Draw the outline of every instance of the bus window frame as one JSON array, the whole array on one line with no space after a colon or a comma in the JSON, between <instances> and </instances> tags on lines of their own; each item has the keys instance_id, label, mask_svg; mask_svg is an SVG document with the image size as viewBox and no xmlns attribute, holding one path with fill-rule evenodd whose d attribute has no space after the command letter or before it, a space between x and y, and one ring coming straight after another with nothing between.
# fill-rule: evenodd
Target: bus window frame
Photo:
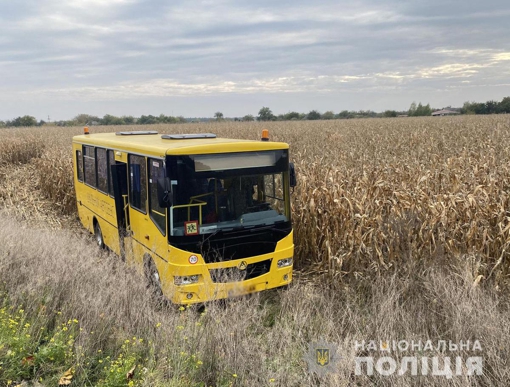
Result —
<instances>
[{"instance_id":1,"label":"bus window frame","mask_svg":"<svg viewBox=\"0 0 510 387\"><path fill-rule=\"evenodd\" d=\"M99 147L95 147L95 155L96 177L96 187L98 191L106 195L108 195L109 181L109 176L110 178L108 171L109 168L108 163L108 150L107 148ZM99 175L98 150L103 150L105 151L106 171L106 191L103 191L99 186Z\"/></svg>"},{"instance_id":2,"label":"bus window frame","mask_svg":"<svg viewBox=\"0 0 510 387\"><path fill-rule=\"evenodd\" d=\"M97 189L97 181L96 162L96 158L95 149L96 147L92 145L83 145L82 148L83 161L84 175L84 184L94 189ZM93 167L94 173L94 181L95 179L94 185L91 185L87 180L86 176L87 172L86 173L87 170L85 162L85 157L91 157L89 156L85 156L85 151L84 153L85 148L92 148L92 154L94 155L93 160L94 158L94 169Z\"/></svg>"},{"instance_id":3,"label":"bus window frame","mask_svg":"<svg viewBox=\"0 0 510 387\"><path fill-rule=\"evenodd\" d=\"M148 210L150 219L162 234L162 235L166 237L168 224L168 218L167 209L163 208L164 214L163 213L165 227L162 229L159 224L153 216L152 205L153 200L151 192L151 184L150 180L152 180L152 176L151 171L152 171L151 164L154 160L161 163L161 167L163 171L164 177L166 177L166 165L164 159L157 158L153 157L147 157L147 167L148 177L147 182L148 190L147 188ZM157 198L155 199L156 203L157 203Z\"/></svg>"},{"instance_id":4,"label":"bus window frame","mask_svg":"<svg viewBox=\"0 0 510 387\"><path fill-rule=\"evenodd\" d=\"M108 178L108 192L107 194L112 198L114 198L113 179L112 173L111 166L116 164L114 149L107 149L107 158ZM110 155L112 156L112 160L110 160ZM113 164L109 162L113 160Z\"/></svg>"},{"instance_id":5,"label":"bus window frame","mask_svg":"<svg viewBox=\"0 0 510 387\"><path fill-rule=\"evenodd\" d=\"M83 153L81 148L76 150L76 156L75 154L76 160L76 176L78 181L82 183L84 182L84 178ZM81 179L80 176L80 171L81 173ZM80 168L81 165L81 170Z\"/></svg>"},{"instance_id":6,"label":"bus window frame","mask_svg":"<svg viewBox=\"0 0 510 387\"><path fill-rule=\"evenodd\" d=\"M129 153L127 159L128 181L128 197L129 207L147 216L148 189L147 168L147 156L145 155L133 153ZM131 160L132 156L144 158L145 170L145 199L143 202L145 209L135 207L132 203L131 176ZM140 187L142 186L140 181ZM142 205L142 199L140 203Z\"/></svg>"}]
</instances>

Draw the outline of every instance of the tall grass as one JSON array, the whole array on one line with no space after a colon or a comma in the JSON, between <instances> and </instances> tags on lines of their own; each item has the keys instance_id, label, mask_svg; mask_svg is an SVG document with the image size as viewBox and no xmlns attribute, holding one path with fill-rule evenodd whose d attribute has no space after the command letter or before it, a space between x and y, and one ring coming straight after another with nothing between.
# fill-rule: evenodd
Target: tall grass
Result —
<instances>
[{"instance_id":1,"label":"tall grass","mask_svg":"<svg viewBox=\"0 0 510 387\"><path fill-rule=\"evenodd\" d=\"M472 285L480 259L471 255L430 268L424 263L409 261L398 274L376 276L370 281L348 279L341 290L333 292L322 284L297 281L289 290L256 295L252 297L211 304L204 310L181 310L155 304L137 273L126 267L116 258L97 248L91 240L64 230L50 231L27 227L4 214L0 214L0 231L0 289L4 305L0 306L0 343L0 385L39 380L44 385L56 385L59 378L69 369L74 369L73 386L128 386L127 372L135 367L132 385L155 386L370 386L374 385L393 386L426 385L459 386L503 385L509 380L510 316L507 303L495 291ZM353 343L374 340L451 340L455 342L480 340L483 348L484 376L451 378L403 375L381 376L355 376L354 358L367 355ZM304 359L309 343L320 339L335 344L341 357L336 374L320 377L309 373ZM1 306L5 313L16 316L18 323L8 336L2 336ZM446 356L444 352L435 348L427 356ZM452 356L472 356L467 350L460 350Z\"/></svg>"}]
</instances>

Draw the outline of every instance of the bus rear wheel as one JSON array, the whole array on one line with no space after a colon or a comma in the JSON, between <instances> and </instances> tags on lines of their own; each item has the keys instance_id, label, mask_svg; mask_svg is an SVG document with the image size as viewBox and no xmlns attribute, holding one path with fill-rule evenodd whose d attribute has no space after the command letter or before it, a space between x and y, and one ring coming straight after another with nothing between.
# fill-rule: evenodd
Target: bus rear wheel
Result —
<instances>
[{"instance_id":1,"label":"bus rear wheel","mask_svg":"<svg viewBox=\"0 0 510 387\"><path fill-rule=\"evenodd\" d=\"M94 233L97 245L102 249L106 248L105 247L103 236L101 229L98 222L96 222L94 226Z\"/></svg>"}]
</instances>

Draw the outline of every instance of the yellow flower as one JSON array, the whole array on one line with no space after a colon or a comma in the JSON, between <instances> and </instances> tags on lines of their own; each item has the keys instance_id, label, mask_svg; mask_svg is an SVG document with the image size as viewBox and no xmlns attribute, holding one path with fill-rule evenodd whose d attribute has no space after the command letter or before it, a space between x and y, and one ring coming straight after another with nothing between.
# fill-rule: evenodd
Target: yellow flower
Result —
<instances>
[{"instance_id":1,"label":"yellow flower","mask_svg":"<svg viewBox=\"0 0 510 387\"><path fill-rule=\"evenodd\" d=\"M274 380L276 379L273 378L269 379L269 381L270 383L274 383L276 381Z\"/></svg>"},{"instance_id":2,"label":"yellow flower","mask_svg":"<svg viewBox=\"0 0 510 387\"><path fill-rule=\"evenodd\" d=\"M232 376L235 378L239 377L238 376L238 375L234 373Z\"/></svg>"},{"instance_id":3,"label":"yellow flower","mask_svg":"<svg viewBox=\"0 0 510 387\"><path fill-rule=\"evenodd\" d=\"M159 328L162 324L159 322L156 324L156 328Z\"/></svg>"}]
</instances>

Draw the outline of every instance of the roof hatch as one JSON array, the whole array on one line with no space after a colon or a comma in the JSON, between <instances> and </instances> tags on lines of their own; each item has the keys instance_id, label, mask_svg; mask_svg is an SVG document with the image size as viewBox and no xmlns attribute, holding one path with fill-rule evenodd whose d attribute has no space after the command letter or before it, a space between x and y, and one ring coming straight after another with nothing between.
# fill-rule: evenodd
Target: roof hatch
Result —
<instances>
[{"instance_id":1,"label":"roof hatch","mask_svg":"<svg viewBox=\"0 0 510 387\"><path fill-rule=\"evenodd\" d=\"M216 134L210 133L199 133L195 134L165 134L160 137L163 139L177 140L194 139L200 139L217 138Z\"/></svg>"},{"instance_id":2,"label":"roof hatch","mask_svg":"<svg viewBox=\"0 0 510 387\"><path fill-rule=\"evenodd\" d=\"M159 133L156 131L123 131L121 132L117 132L116 135L126 136L127 135L154 135Z\"/></svg>"}]
</instances>

